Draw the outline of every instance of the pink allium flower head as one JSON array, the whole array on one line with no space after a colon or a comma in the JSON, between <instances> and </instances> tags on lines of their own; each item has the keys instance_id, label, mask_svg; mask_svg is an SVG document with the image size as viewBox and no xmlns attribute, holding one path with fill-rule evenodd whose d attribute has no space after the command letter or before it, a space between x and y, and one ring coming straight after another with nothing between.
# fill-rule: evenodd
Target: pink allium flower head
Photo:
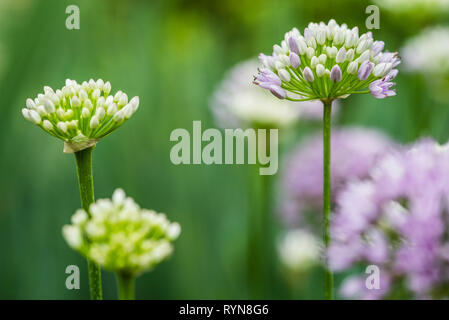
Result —
<instances>
[{"instance_id":1,"label":"pink allium flower head","mask_svg":"<svg viewBox=\"0 0 449 320\"><path fill-rule=\"evenodd\" d=\"M322 206L322 182L323 178L322 157L323 152L322 135L318 134L302 142L297 149L287 160L287 166L283 176L284 199L282 212L285 219L288 223L299 224L305 212L312 210L320 213ZM332 194L334 195L351 180L368 176L370 170L376 161L384 152L392 147L393 143L390 139L378 131L362 128L353 127L333 130L331 137L331 146L332 150L331 169Z\"/></svg>"},{"instance_id":2,"label":"pink allium flower head","mask_svg":"<svg viewBox=\"0 0 449 320\"><path fill-rule=\"evenodd\" d=\"M449 146L442 147L430 140L420 142L409 148L404 148L385 155L372 170L369 178L348 184L338 195L336 212L332 221L331 232L333 240L328 252L329 261L334 270L344 270L357 264L368 265L374 264L379 267L381 277L390 279L375 298L383 298L388 297L399 288L408 292L414 298L449 298L449 258L448 254L449 242L445 236L449 231L449 218L447 212L449 201ZM350 278L343 287L342 295L370 299L374 291L365 288L348 294L348 287L354 280ZM439 290L445 286L447 290Z\"/></svg>"}]
</instances>

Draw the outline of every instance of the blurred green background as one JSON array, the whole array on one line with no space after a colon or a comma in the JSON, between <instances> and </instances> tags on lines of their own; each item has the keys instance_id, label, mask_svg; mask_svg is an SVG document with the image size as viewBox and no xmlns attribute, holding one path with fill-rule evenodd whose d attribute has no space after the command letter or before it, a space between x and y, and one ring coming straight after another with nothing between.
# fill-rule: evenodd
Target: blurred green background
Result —
<instances>
[{"instance_id":1,"label":"blurred green background","mask_svg":"<svg viewBox=\"0 0 449 320\"><path fill-rule=\"evenodd\" d=\"M174 166L169 160L171 130L182 127L191 130L193 120L203 120L203 128L215 126L209 107L210 97L226 70L238 62L255 56L260 52L271 53L272 45L281 41L285 32L295 26L302 30L308 22L335 19L350 26L357 25L365 33L365 8L370 2L357 0L272 1L268 0L197 1L43 0L0 0L0 195L0 299L88 299L87 270L85 260L67 246L61 235L61 228L80 205L74 157L62 153L63 144L24 120L20 111L28 97L35 97L45 84L55 88L63 87L66 77L79 81L101 78L112 82L113 92L120 89L132 96L139 95L141 103L138 115L109 137L98 143L94 153L94 174L96 197L110 197L115 187L121 187L143 207L167 213L170 219L181 223L183 230L172 258L138 279L136 297L151 299L204 299L247 298L245 274L247 190L247 166ZM434 100L418 76L400 73L397 79L397 97L380 101L366 95L352 97L343 102L337 125L356 124L379 128L398 141L409 142L422 135L431 135L443 143L448 139L449 105ZM374 37L385 41L387 50L398 50L406 38L419 31L424 25L439 22L428 18L415 20L393 17L381 11L381 29L373 31ZM271 298L320 298L323 291L319 275L304 292L279 291ZM71 263L81 267L81 290L68 291L65 287L65 267ZM81 30L67 30L65 8L71 4L79 5L81 14ZM117 297L113 274L104 272L104 296L110 299ZM312 128L298 127L296 139Z\"/></svg>"}]
</instances>

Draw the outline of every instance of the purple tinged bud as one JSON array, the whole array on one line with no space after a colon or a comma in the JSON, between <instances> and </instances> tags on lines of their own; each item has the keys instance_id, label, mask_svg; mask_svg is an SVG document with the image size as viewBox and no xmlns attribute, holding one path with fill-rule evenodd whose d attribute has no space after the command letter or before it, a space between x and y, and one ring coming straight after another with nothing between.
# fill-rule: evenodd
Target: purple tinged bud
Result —
<instances>
[{"instance_id":1,"label":"purple tinged bud","mask_svg":"<svg viewBox=\"0 0 449 320\"><path fill-rule=\"evenodd\" d=\"M309 67L305 67L307 68L304 68L303 72L303 76L305 80L309 82L313 82L314 80L314 76L312 71Z\"/></svg>"},{"instance_id":2,"label":"purple tinged bud","mask_svg":"<svg viewBox=\"0 0 449 320\"><path fill-rule=\"evenodd\" d=\"M285 99L286 97L286 91L280 87L275 85L271 85L269 88L269 89L273 95L280 99Z\"/></svg>"},{"instance_id":3,"label":"purple tinged bud","mask_svg":"<svg viewBox=\"0 0 449 320\"><path fill-rule=\"evenodd\" d=\"M394 69L390 71L385 77L385 81L389 82L390 81L394 79L397 75L398 74L398 70L396 69Z\"/></svg>"},{"instance_id":4,"label":"purple tinged bud","mask_svg":"<svg viewBox=\"0 0 449 320\"><path fill-rule=\"evenodd\" d=\"M293 68L298 68L300 65L300 59L298 55L296 53L292 52L291 52L289 56L290 60L290 63Z\"/></svg>"},{"instance_id":5,"label":"purple tinged bud","mask_svg":"<svg viewBox=\"0 0 449 320\"><path fill-rule=\"evenodd\" d=\"M396 92L390 88L394 85L394 83L382 80L376 80L370 84L369 89L371 93L375 98L382 99L388 97L397 95L396 94Z\"/></svg>"},{"instance_id":6,"label":"purple tinged bud","mask_svg":"<svg viewBox=\"0 0 449 320\"><path fill-rule=\"evenodd\" d=\"M373 68L373 63L371 63L371 62L367 60L363 62L360 67L357 75L358 75L359 80L362 81L366 80L370 74Z\"/></svg>"},{"instance_id":7,"label":"purple tinged bud","mask_svg":"<svg viewBox=\"0 0 449 320\"><path fill-rule=\"evenodd\" d=\"M338 65L334 65L331 70L330 75L331 80L334 82L338 82L340 81L342 77L342 73L340 67Z\"/></svg>"},{"instance_id":8,"label":"purple tinged bud","mask_svg":"<svg viewBox=\"0 0 449 320\"><path fill-rule=\"evenodd\" d=\"M371 49L373 52L373 56L377 56L384 48L384 42L382 41L375 41Z\"/></svg>"},{"instance_id":9,"label":"purple tinged bud","mask_svg":"<svg viewBox=\"0 0 449 320\"><path fill-rule=\"evenodd\" d=\"M297 42L295 38L293 37L289 37L288 40L288 44L291 51L297 54L299 54L299 50Z\"/></svg>"}]
</instances>

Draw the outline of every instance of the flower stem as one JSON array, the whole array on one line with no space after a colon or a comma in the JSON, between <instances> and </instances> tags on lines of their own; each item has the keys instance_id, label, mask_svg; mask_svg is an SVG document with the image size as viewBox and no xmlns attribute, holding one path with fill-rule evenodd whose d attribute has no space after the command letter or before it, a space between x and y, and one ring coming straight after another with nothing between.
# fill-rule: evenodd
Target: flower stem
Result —
<instances>
[{"instance_id":1,"label":"flower stem","mask_svg":"<svg viewBox=\"0 0 449 320\"><path fill-rule=\"evenodd\" d=\"M273 262L273 256L275 256L274 237L274 229L271 212L271 199L270 195L271 183L270 175L260 175L260 168L266 166L258 162L258 166L250 166L250 172L248 194L248 217L247 221L248 235L247 264L247 274L249 294L249 299L269 299L273 296L274 284L275 265ZM270 144L269 135L266 136L266 150L270 150Z\"/></svg>"},{"instance_id":2,"label":"flower stem","mask_svg":"<svg viewBox=\"0 0 449 320\"><path fill-rule=\"evenodd\" d=\"M133 276L125 273L117 273L116 276L117 276L118 290L118 295L120 300L134 300L134 284L135 280Z\"/></svg>"},{"instance_id":3,"label":"flower stem","mask_svg":"<svg viewBox=\"0 0 449 320\"><path fill-rule=\"evenodd\" d=\"M94 202L93 176L92 175L92 152L94 147L90 147L75 153L76 162L78 178L82 208L88 213L90 204ZM90 293L91 300L101 300L102 298L101 271L100 266L94 262L88 259L88 270Z\"/></svg>"},{"instance_id":4,"label":"flower stem","mask_svg":"<svg viewBox=\"0 0 449 320\"><path fill-rule=\"evenodd\" d=\"M331 165L330 167L331 159L331 122L332 100L323 101L324 106L323 119L323 238L326 249L328 248L331 240L330 233L331 196ZM325 280L324 278L325 286L324 288L325 292L325 299L329 300L333 300L333 275L330 269L326 257L325 268Z\"/></svg>"}]
</instances>

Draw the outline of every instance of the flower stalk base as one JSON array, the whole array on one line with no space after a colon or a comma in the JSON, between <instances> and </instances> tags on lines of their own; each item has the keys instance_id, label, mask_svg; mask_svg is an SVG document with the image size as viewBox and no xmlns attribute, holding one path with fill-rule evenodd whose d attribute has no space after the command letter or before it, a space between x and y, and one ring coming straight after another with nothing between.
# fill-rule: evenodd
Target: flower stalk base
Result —
<instances>
[{"instance_id":1,"label":"flower stalk base","mask_svg":"<svg viewBox=\"0 0 449 320\"><path fill-rule=\"evenodd\" d=\"M134 300L134 281L135 283L134 277L128 274L122 273L117 273L118 293L119 299L122 300Z\"/></svg>"},{"instance_id":2,"label":"flower stalk base","mask_svg":"<svg viewBox=\"0 0 449 320\"><path fill-rule=\"evenodd\" d=\"M75 152L76 163L82 208L88 213L90 204L94 202L93 176L92 175L92 153L94 146L77 152ZM102 300L101 270L99 265L88 259L88 269L90 293L91 300Z\"/></svg>"}]
</instances>

